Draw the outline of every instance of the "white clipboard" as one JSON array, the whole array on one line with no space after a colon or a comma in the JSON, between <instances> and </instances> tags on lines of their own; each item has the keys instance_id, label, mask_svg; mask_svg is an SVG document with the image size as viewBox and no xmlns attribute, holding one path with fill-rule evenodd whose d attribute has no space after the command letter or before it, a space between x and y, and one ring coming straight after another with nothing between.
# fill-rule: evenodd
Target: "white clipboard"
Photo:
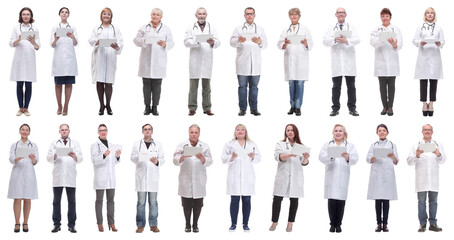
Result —
<instances>
[{"instance_id":1,"label":"white clipboard","mask_svg":"<svg viewBox=\"0 0 454 240\"><path fill-rule=\"evenodd\" d=\"M342 31L338 30L334 32L334 37L337 38L341 37L341 35L342 35L347 38L350 38L352 35L352 31L350 30Z\"/></svg>"},{"instance_id":2,"label":"white clipboard","mask_svg":"<svg viewBox=\"0 0 454 240\"><path fill-rule=\"evenodd\" d=\"M379 35L379 40L382 42L387 42L389 38L393 38L391 39L395 40L397 39L397 34L393 32L380 32Z\"/></svg>"},{"instance_id":3,"label":"white clipboard","mask_svg":"<svg viewBox=\"0 0 454 240\"><path fill-rule=\"evenodd\" d=\"M260 36L256 33L242 33L241 36L242 37L246 38L246 41L252 41L253 36L254 37L258 37Z\"/></svg>"},{"instance_id":4,"label":"white clipboard","mask_svg":"<svg viewBox=\"0 0 454 240\"><path fill-rule=\"evenodd\" d=\"M60 157L64 157L69 156L68 154L72 152L73 152L73 148L57 148L56 151L57 156Z\"/></svg>"},{"instance_id":5,"label":"white clipboard","mask_svg":"<svg viewBox=\"0 0 454 240\"><path fill-rule=\"evenodd\" d=\"M301 41L305 39L306 39L306 37L302 35L289 35L288 34L287 39L290 40L291 44L301 44Z\"/></svg>"},{"instance_id":6,"label":"white clipboard","mask_svg":"<svg viewBox=\"0 0 454 240\"><path fill-rule=\"evenodd\" d=\"M28 158L30 154L34 154L33 149L29 148L22 148L20 147L16 149L16 157Z\"/></svg>"},{"instance_id":7,"label":"white clipboard","mask_svg":"<svg viewBox=\"0 0 454 240\"><path fill-rule=\"evenodd\" d=\"M150 45L156 44L160 41L165 41L165 37L163 36L146 36L145 44Z\"/></svg>"},{"instance_id":8,"label":"white clipboard","mask_svg":"<svg viewBox=\"0 0 454 240\"><path fill-rule=\"evenodd\" d=\"M294 154L298 156L303 156L304 153L310 153L310 149L312 148L308 147L307 147L301 144L295 143L293 146L292 151L291 149L291 154Z\"/></svg>"},{"instance_id":9,"label":"white clipboard","mask_svg":"<svg viewBox=\"0 0 454 240\"><path fill-rule=\"evenodd\" d=\"M111 154L114 154L115 155L118 149L119 150L121 151L122 149L122 145L113 144L109 144L110 146L109 148L111 152Z\"/></svg>"},{"instance_id":10,"label":"white clipboard","mask_svg":"<svg viewBox=\"0 0 454 240\"><path fill-rule=\"evenodd\" d=\"M346 147L340 146L336 146L334 147L328 147L327 151L328 153L328 157L333 158L338 158L342 157L342 153L346 152L347 151Z\"/></svg>"},{"instance_id":11,"label":"white clipboard","mask_svg":"<svg viewBox=\"0 0 454 240\"><path fill-rule=\"evenodd\" d=\"M197 36L196 34L195 41L199 43L207 42L208 39L214 39L214 38L213 34L198 34Z\"/></svg>"},{"instance_id":12,"label":"white clipboard","mask_svg":"<svg viewBox=\"0 0 454 240\"><path fill-rule=\"evenodd\" d=\"M390 148L375 148L373 151L373 156L377 158L388 158L387 154L392 153L392 149Z\"/></svg>"},{"instance_id":13,"label":"white clipboard","mask_svg":"<svg viewBox=\"0 0 454 240\"><path fill-rule=\"evenodd\" d=\"M102 47L111 47L111 43L112 44L117 42L117 39L99 39L99 45L97 46Z\"/></svg>"},{"instance_id":14,"label":"white clipboard","mask_svg":"<svg viewBox=\"0 0 454 240\"><path fill-rule=\"evenodd\" d=\"M244 148L242 147L237 147L232 150L239 156L237 157L248 157L249 152Z\"/></svg>"},{"instance_id":15,"label":"white clipboard","mask_svg":"<svg viewBox=\"0 0 454 240\"><path fill-rule=\"evenodd\" d=\"M203 149L203 147L184 147L183 152L183 156L194 156L198 154L198 153L202 153Z\"/></svg>"},{"instance_id":16,"label":"white clipboard","mask_svg":"<svg viewBox=\"0 0 454 240\"><path fill-rule=\"evenodd\" d=\"M39 37L39 32L37 31L22 31L21 34L21 40L28 40L28 36L32 36L31 37L35 36L35 39L38 39Z\"/></svg>"},{"instance_id":17,"label":"white clipboard","mask_svg":"<svg viewBox=\"0 0 454 240\"><path fill-rule=\"evenodd\" d=\"M156 153L152 153L142 154L143 153L139 154L139 161L146 161L144 162L150 161L151 158L156 157L158 157L155 155L157 155Z\"/></svg>"},{"instance_id":18,"label":"white clipboard","mask_svg":"<svg viewBox=\"0 0 454 240\"><path fill-rule=\"evenodd\" d=\"M70 33L68 32L72 33L74 31L70 28L57 28L56 31L56 36L59 37L67 37L67 33Z\"/></svg>"},{"instance_id":19,"label":"white clipboard","mask_svg":"<svg viewBox=\"0 0 454 240\"><path fill-rule=\"evenodd\" d=\"M428 44L435 44L436 42L440 42L440 40L438 39L423 39L422 42L426 42Z\"/></svg>"},{"instance_id":20,"label":"white clipboard","mask_svg":"<svg viewBox=\"0 0 454 240\"><path fill-rule=\"evenodd\" d=\"M426 153L430 152L430 153L434 152L437 148L436 144L434 143L420 143L418 146L419 149L424 151L424 153Z\"/></svg>"}]
</instances>

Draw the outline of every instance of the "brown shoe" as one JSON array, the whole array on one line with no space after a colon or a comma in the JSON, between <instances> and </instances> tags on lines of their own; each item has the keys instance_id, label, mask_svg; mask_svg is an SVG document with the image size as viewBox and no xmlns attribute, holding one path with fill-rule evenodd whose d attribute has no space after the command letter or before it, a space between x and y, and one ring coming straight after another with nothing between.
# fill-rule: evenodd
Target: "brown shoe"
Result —
<instances>
[{"instance_id":1,"label":"brown shoe","mask_svg":"<svg viewBox=\"0 0 454 240\"><path fill-rule=\"evenodd\" d=\"M136 233L142 233L144 231L144 227L143 226L139 226L138 228L137 226Z\"/></svg>"},{"instance_id":2,"label":"brown shoe","mask_svg":"<svg viewBox=\"0 0 454 240\"><path fill-rule=\"evenodd\" d=\"M150 228L150 232L151 231L155 233L161 232L160 231L157 226L151 226Z\"/></svg>"},{"instance_id":3,"label":"brown shoe","mask_svg":"<svg viewBox=\"0 0 454 240\"><path fill-rule=\"evenodd\" d=\"M207 114L208 116L212 116L215 114L210 111L212 110L208 110L203 112L205 113L203 114Z\"/></svg>"},{"instance_id":4,"label":"brown shoe","mask_svg":"<svg viewBox=\"0 0 454 240\"><path fill-rule=\"evenodd\" d=\"M191 116L195 115L196 111L194 110L190 110L188 115Z\"/></svg>"}]
</instances>

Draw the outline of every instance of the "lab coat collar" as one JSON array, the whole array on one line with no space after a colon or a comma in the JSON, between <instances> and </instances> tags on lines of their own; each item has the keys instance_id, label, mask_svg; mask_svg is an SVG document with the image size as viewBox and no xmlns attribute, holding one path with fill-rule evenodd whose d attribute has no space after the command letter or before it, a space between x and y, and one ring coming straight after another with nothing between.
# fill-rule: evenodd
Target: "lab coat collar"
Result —
<instances>
[{"instance_id":1,"label":"lab coat collar","mask_svg":"<svg viewBox=\"0 0 454 240\"><path fill-rule=\"evenodd\" d=\"M28 145L32 143L31 142L28 138L27 140L24 144L24 142L22 142L21 138L19 141L20 144Z\"/></svg>"},{"instance_id":2,"label":"lab coat collar","mask_svg":"<svg viewBox=\"0 0 454 240\"><path fill-rule=\"evenodd\" d=\"M185 145L191 147L193 147L189 139L188 138ZM202 145L200 141L201 140L198 140L195 146L196 147L202 147Z\"/></svg>"},{"instance_id":3,"label":"lab coat collar","mask_svg":"<svg viewBox=\"0 0 454 240\"><path fill-rule=\"evenodd\" d=\"M427 141L424 139L423 139L419 142L422 143L427 143L436 142L432 139L431 139L428 141Z\"/></svg>"},{"instance_id":4,"label":"lab coat collar","mask_svg":"<svg viewBox=\"0 0 454 240\"><path fill-rule=\"evenodd\" d=\"M154 140L153 139L152 137L150 141L152 143L150 144L155 144ZM144 137L143 140L144 143L147 142Z\"/></svg>"}]
</instances>

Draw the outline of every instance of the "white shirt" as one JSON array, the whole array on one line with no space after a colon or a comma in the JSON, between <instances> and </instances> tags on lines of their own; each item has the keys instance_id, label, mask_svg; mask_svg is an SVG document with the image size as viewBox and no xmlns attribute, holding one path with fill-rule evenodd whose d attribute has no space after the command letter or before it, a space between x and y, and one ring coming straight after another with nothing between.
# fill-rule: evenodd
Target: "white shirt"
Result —
<instances>
[{"instance_id":1,"label":"white shirt","mask_svg":"<svg viewBox=\"0 0 454 240\"><path fill-rule=\"evenodd\" d=\"M77 174L76 165L83 161L82 152L79 144L77 141L73 140L68 137L66 140L67 142L65 146L64 139L59 139L51 143L48 151L47 158L48 162L53 163L53 173L52 171L53 179L53 187L76 187L76 178ZM54 160L54 156L59 148L72 148L77 157L77 161L70 156L57 156Z\"/></svg>"},{"instance_id":2,"label":"white shirt","mask_svg":"<svg viewBox=\"0 0 454 240\"><path fill-rule=\"evenodd\" d=\"M17 142L12 144L10 150L10 155L9 160L13 165L9 183L8 196L7 198L12 199L38 199L38 193L36 176L34 168L32 161L28 156L24 158L15 163L14 159L16 158L17 149L22 148L30 148L36 157L37 164L39 161L39 157L37 145L28 140L24 143L20 140Z\"/></svg>"},{"instance_id":3,"label":"white shirt","mask_svg":"<svg viewBox=\"0 0 454 240\"><path fill-rule=\"evenodd\" d=\"M96 142L91 145L91 157L94 169L94 190L115 189L116 187L115 165L120 162L120 158L116 158L116 145L110 142L108 142L110 153L107 157L103 158L104 154L108 148L103 144L99 138Z\"/></svg>"},{"instance_id":4,"label":"white shirt","mask_svg":"<svg viewBox=\"0 0 454 240\"><path fill-rule=\"evenodd\" d=\"M10 79L11 81L15 81L36 82L36 60L35 53L36 51L33 45L25 37L21 37L21 39L18 44L15 48L14 56L12 64ZM22 32L30 31L35 30L33 31L38 32L38 28L34 25L30 23L27 27L23 24L17 24L13 29L10 40L9 44L12 48L14 43L18 39ZM38 46L40 46L40 41L39 34L35 34L35 41Z\"/></svg>"},{"instance_id":5,"label":"white shirt","mask_svg":"<svg viewBox=\"0 0 454 240\"><path fill-rule=\"evenodd\" d=\"M68 24L61 23L58 25L54 26L51 32L50 44L54 49L53 61L52 68L52 76L78 76L78 71L77 62L73 39L69 37L60 37L57 41L54 48L52 45L55 39L54 35L58 28L70 28L72 31L76 41L78 41L78 37L76 28Z\"/></svg>"},{"instance_id":6,"label":"white shirt","mask_svg":"<svg viewBox=\"0 0 454 240\"><path fill-rule=\"evenodd\" d=\"M375 65L374 76L378 77L395 76L400 76L399 59L398 52L402 47L403 42L401 33L399 28L392 25L386 27L382 25L374 29L371 34L371 38L370 43L375 49ZM393 47L388 41L382 42L378 39L381 32L391 32L396 33L397 43L397 47L395 50Z\"/></svg>"},{"instance_id":7,"label":"white shirt","mask_svg":"<svg viewBox=\"0 0 454 240\"><path fill-rule=\"evenodd\" d=\"M285 142L277 142L274 155L276 161L278 162L277 170L275 178L274 186L273 195L278 196L292 198L300 198L304 197L304 181L303 166L302 164L303 160L303 156L290 157L287 161L283 161L279 158L281 154L290 154L293 148L288 140Z\"/></svg>"},{"instance_id":8,"label":"white shirt","mask_svg":"<svg viewBox=\"0 0 454 240\"><path fill-rule=\"evenodd\" d=\"M165 161L164 156L164 152L161 143L157 142L152 139L148 149L144 139L141 140L134 143L131 153L131 161L136 164L135 179L135 190L138 192L158 192L159 186L159 168L163 165ZM156 157L158 161L157 166L148 159L153 158L151 157ZM148 160L146 161L140 159L140 155L147 155Z\"/></svg>"},{"instance_id":9,"label":"white shirt","mask_svg":"<svg viewBox=\"0 0 454 240\"><path fill-rule=\"evenodd\" d=\"M413 44L419 49L418 54L415 71L414 79L443 79L443 71L441 55L440 50L444 45L445 41L442 29L437 23L430 24L426 22L419 26L416 31L413 40ZM421 46L420 42L427 39L435 39L440 42L440 46L433 44L428 44Z\"/></svg>"}]
</instances>

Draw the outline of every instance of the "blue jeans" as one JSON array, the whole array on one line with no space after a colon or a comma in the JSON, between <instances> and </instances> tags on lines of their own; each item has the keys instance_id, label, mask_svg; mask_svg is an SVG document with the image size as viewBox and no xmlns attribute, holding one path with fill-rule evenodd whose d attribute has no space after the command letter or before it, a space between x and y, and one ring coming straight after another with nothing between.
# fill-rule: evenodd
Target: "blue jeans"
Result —
<instances>
[{"instance_id":1,"label":"blue jeans","mask_svg":"<svg viewBox=\"0 0 454 240\"><path fill-rule=\"evenodd\" d=\"M16 93L19 106L19 108L24 108L28 109L29 104L31 99L32 91L32 82L30 82L18 81L17 84ZM25 82L25 98L23 88Z\"/></svg>"},{"instance_id":2,"label":"blue jeans","mask_svg":"<svg viewBox=\"0 0 454 240\"><path fill-rule=\"evenodd\" d=\"M137 210L136 221L136 225L139 227L144 227L146 222L145 209L147 195L148 193L149 213L149 225L152 226L157 226L158 208L157 196L157 192L138 192Z\"/></svg>"},{"instance_id":3,"label":"blue jeans","mask_svg":"<svg viewBox=\"0 0 454 240\"><path fill-rule=\"evenodd\" d=\"M289 86L290 98L290 102L291 108L295 108L300 109L302 104L304 91L304 86L305 80L289 80Z\"/></svg>"},{"instance_id":4,"label":"blue jeans","mask_svg":"<svg viewBox=\"0 0 454 240\"><path fill-rule=\"evenodd\" d=\"M260 75L253 76L237 75L239 87L238 88L239 106L240 110L242 110L246 111L247 107L247 88L249 84L249 96L248 100L250 107L251 111L253 110L257 110L258 85L260 79Z\"/></svg>"},{"instance_id":5,"label":"blue jeans","mask_svg":"<svg viewBox=\"0 0 454 240\"><path fill-rule=\"evenodd\" d=\"M239 210L239 205L240 199L241 197L242 203L243 226L244 225L248 225L248 222L251 210L251 196L231 196L230 211L232 225L236 225L237 223L238 214Z\"/></svg>"},{"instance_id":6,"label":"blue jeans","mask_svg":"<svg viewBox=\"0 0 454 240\"><path fill-rule=\"evenodd\" d=\"M429 197L429 220L430 224L437 224L436 214L438 205L437 202L438 192L426 191L422 192L418 192L417 194L418 200L418 217L421 225L422 224L427 224L426 200L427 194Z\"/></svg>"}]
</instances>

